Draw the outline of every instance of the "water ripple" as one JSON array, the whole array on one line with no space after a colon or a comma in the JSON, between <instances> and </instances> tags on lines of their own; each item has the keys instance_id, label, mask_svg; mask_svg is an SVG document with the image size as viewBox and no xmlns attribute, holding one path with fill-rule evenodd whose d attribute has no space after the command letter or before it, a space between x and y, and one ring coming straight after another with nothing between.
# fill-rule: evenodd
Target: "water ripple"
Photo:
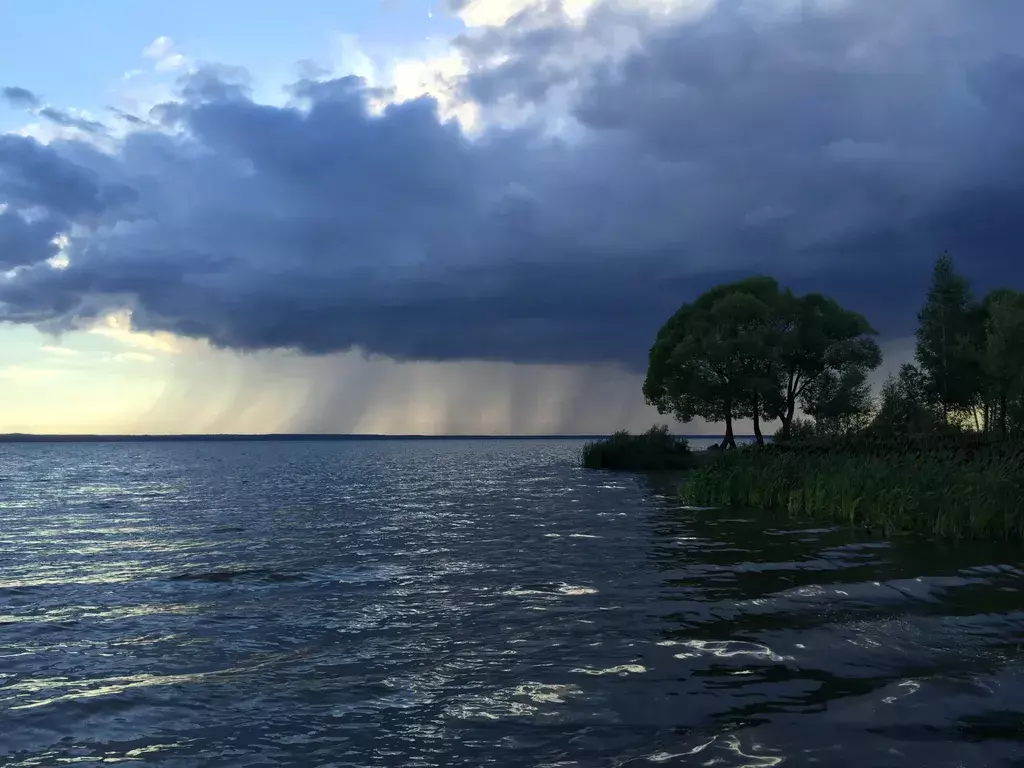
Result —
<instances>
[{"instance_id":1,"label":"water ripple","mask_svg":"<svg viewBox=\"0 0 1024 768\"><path fill-rule=\"evenodd\" d=\"M0 764L13 766L90 765L580 766L667 765L755 766L1008 766L1024 762L1024 554L1010 546L932 544L916 538L883 543L855 531L793 523L759 514L681 506L673 500L673 478L617 476L575 469L578 442L451 442L8 445L0 458Z\"/></svg>"}]
</instances>

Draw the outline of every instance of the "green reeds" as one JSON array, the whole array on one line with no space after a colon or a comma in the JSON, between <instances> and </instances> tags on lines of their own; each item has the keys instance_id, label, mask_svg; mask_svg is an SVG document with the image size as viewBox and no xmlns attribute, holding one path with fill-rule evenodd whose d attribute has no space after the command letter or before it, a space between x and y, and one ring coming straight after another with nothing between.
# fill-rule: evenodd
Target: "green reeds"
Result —
<instances>
[{"instance_id":1,"label":"green reeds","mask_svg":"<svg viewBox=\"0 0 1024 768\"><path fill-rule=\"evenodd\" d=\"M643 434L633 435L626 431L620 431L608 438L587 443L584 447L581 457L581 464L583 468L631 471L651 471L688 469L693 466L694 460L686 440L670 434L667 426L653 427Z\"/></svg>"},{"instance_id":2,"label":"green reeds","mask_svg":"<svg viewBox=\"0 0 1024 768\"><path fill-rule=\"evenodd\" d=\"M916 530L943 536L975 538L1024 539L1024 445L989 442L966 438L933 441L910 439L869 446L869 442L822 441L794 446L738 451L695 469L683 484L681 494L689 503L776 509L795 516L816 517L879 530L885 534Z\"/></svg>"}]
</instances>

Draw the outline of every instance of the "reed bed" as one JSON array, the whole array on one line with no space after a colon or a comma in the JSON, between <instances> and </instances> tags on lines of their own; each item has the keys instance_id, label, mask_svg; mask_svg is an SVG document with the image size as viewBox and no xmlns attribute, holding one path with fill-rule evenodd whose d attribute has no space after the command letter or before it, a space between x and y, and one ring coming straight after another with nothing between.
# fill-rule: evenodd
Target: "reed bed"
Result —
<instances>
[{"instance_id":1,"label":"reed bed","mask_svg":"<svg viewBox=\"0 0 1024 768\"><path fill-rule=\"evenodd\" d=\"M793 516L815 517L880 530L884 535L915 530L947 537L1024 539L1024 444L971 435L880 440L856 437L848 440L812 441L789 445L736 451L695 469L684 482L681 493L689 503L737 506L781 510Z\"/></svg>"}]
</instances>

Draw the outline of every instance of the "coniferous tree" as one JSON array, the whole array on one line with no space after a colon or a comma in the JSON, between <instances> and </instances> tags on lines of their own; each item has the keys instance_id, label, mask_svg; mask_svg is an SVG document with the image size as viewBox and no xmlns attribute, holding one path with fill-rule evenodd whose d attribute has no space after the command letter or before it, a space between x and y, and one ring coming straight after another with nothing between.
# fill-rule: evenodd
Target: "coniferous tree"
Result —
<instances>
[{"instance_id":1,"label":"coniferous tree","mask_svg":"<svg viewBox=\"0 0 1024 768\"><path fill-rule=\"evenodd\" d=\"M968 281L955 270L952 259L944 254L936 262L925 303L918 316L919 324L916 335L916 358L924 378L926 394L948 424L952 416L963 416L973 413L980 404L983 385L980 349L984 332L979 311L973 299Z\"/></svg>"}]
</instances>

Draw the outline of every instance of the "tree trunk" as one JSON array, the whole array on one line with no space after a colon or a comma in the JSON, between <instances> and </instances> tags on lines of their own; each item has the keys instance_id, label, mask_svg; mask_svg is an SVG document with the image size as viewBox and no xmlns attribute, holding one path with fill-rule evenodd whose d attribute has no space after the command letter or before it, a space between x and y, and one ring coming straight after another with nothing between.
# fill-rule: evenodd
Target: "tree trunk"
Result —
<instances>
[{"instance_id":1,"label":"tree trunk","mask_svg":"<svg viewBox=\"0 0 1024 768\"><path fill-rule=\"evenodd\" d=\"M786 388L783 406L781 410L772 413L780 422L780 432L784 433L788 433L790 426L795 414L797 392L799 383L799 376L790 373Z\"/></svg>"},{"instance_id":2,"label":"tree trunk","mask_svg":"<svg viewBox=\"0 0 1024 768\"><path fill-rule=\"evenodd\" d=\"M787 402L786 411L779 416L783 426L781 428L783 432L788 432L795 415L795 399L788 399Z\"/></svg>"},{"instance_id":3,"label":"tree trunk","mask_svg":"<svg viewBox=\"0 0 1024 768\"><path fill-rule=\"evenodd\" d=\"M764 440L761 429L760 424L759 408L760 408L759 398L757 394L754 395L753 410L753 427L757 445L762 446L764 445Z\"/></svg>"},{"instance_id":4,"label":"tree trunk","mask_svg":"<svg viewBox=\"0 0 1024 768\"><path fill-rule=\"evenodd\" d=\"M722 445L723 449L735 448L735 440L733 431L732 414L732 409L731 402L726 402L725 413L726 432Z\"/></svg>"}]
</instances>

